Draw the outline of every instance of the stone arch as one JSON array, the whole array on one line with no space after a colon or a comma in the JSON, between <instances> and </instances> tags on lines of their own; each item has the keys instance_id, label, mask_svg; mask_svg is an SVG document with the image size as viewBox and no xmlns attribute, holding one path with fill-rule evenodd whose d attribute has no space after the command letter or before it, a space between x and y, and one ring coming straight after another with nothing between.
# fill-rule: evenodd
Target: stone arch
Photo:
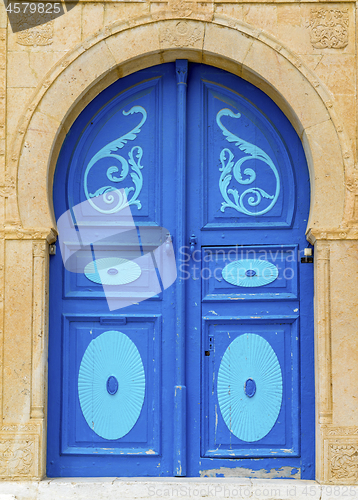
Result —
<instances>
[{"instance_id":1,"label":"stone arch","mask_svg":"<svg viewBox=\"0 0 358 500\"><path fill-rule=\"evenodd\" d=\"M9 223L21 224L25 228L55 228L51 198L53 174L58 154L65 136L74 120L93 97L117 79L145 67L182 58L217 66L244 78L260 88L274 100L290 120L302 140L306 154L311 176L311 209L308 228L339 227L344 221L344 172L353 171L352 153L343 127L335 113L331 96L311 70L291 51L272 37L242 22L217 15L209 22L195 14L183 19L176 19L164 12L159 15L146 16L130 22L117 23L97 33L66 55L52 70L38 88L35 96L24 113L12 146L8 175L17 180L18 202L10 196L6 218Z\"/></svg>"}]
</instances>

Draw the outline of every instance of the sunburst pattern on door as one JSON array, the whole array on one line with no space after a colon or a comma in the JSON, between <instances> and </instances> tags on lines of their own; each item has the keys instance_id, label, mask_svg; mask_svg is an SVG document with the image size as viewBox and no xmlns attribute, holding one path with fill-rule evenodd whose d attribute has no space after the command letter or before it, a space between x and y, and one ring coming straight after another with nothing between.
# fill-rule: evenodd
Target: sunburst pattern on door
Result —
<instances>
[{"instance_id":1,"label":"sunburst pattern on door","mask_svg":"<svg viewBox=\"0 0 358 500\"><path fill-rule=\"evenodd\" d=\"M222 359L219 369L217 387L219 405L224 421L231 432L240 439L247 442L259 441L269 433L275 424L281 408L283 387L280 364L274 351L269 343L262 336L255 334L244 334L236 338L228 347Z\"/></svg>"},{"instance_id":2,"label":"sunburst pattern on door","mask_svg":"<svg viewBox=\"0 0 358 500\"><path fill-rule=\"evenodd\" d=\"M128 336L118 331L107 331L91 341L84 354L80 366L78 378L78 393L82 412L87 423L95 433L105 439L115 440L124 436L133 428L139 417L143 405L145 392L145 375L142 360L137 348Z\"/></svg>"}]
</instances>

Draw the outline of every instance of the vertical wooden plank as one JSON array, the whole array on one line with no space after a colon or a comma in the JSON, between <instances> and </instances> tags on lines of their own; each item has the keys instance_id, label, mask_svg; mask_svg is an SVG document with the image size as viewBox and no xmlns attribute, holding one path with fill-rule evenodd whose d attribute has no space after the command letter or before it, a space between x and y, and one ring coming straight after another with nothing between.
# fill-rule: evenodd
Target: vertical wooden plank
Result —
<instances>
[{"instance_id":1,"label":"vertical wooden plank","mask_svg":"<svg viewBox=\"0 0 358 500\"><path fill-rule=\"evenodd\" d=\"M176 314L176 363L174 401L174 452L173 456L174 460L173 473L176 476L186 476L186 393L185 370L185 280L183 275L179 272L177 281ZM186 245L186 125L187 76L188 66L188 60L176 60L176 67L177 91L177 173L176 177L177 181L177 208L176 217L177 239L176 245L177 251L177 255L179 255L179 249Z\"/></svg>"}]
</instances>

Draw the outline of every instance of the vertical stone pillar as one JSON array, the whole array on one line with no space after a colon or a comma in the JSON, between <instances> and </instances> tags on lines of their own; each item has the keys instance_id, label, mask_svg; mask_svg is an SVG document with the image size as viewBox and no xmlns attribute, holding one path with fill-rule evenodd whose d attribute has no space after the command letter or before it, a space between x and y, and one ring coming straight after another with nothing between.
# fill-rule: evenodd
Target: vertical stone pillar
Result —
<instances>
[{"instance_id":1,"label":"vertical stone pillar","mask_svg":"<svg viewBox=\"0 0 358 500\"><path fill-rule=\"evenodd\" d=\"M358 278L358 229L353 227L344 229L335 228L325 231L310 232L308 238L315 246L315 359L316 381L316 477L319 482L335 484L356 484L358 480L358 403L356 393L356 382L358 375L358 340L356 335L358 291L356 285Z\"/></svg>"},{"instance_id":2,"label":"vertical stone pillar","mask_svg":"<svg viewBox=\"0 0 358 500\"><path fill-rule=\"evenodd\" d=\"M31 360L32 364L31 401L30 418L43 420L45 416L45 402L47 371L46 361L47 355L47 288L48 246L46 241L34 241L32 245L33 255L33 276L32 299L32 353Z\"/></svg>"},{"instance_id":3,"label":"vertical stone pillar","mask_svg":"<svg viewBox=\"0 0 358 500\"><path fill-rule=\"evenodd\" d=\"M316 476L318 480L323 480L323 461L324 463L322 426L332 423L333 412L332 395L332 362L331 339L331 314L330 251L329 241L323 240L316 240L315 245L315 337L315 368L316 390Z\"/></svg>"},{"instance_id":4,"label":"vertical stone pillar","mask_svg":"<svg viewBox=\"0 0 358 500\"><path fill-rule=\"evenodd\" d=\"M42 479L46 474L46 405L47 383L47 358L48 330L47 326L48 310L48 244L46 230L32 230L8 228L4 231L5 255L5 288L6 308L4 314L4 330L1 354L2 354L2 421L0 427L0 478L9 479ZM52 233L48 238L51 242L55 239Z\"/></svg>"},{"instance_id":5,"label":"vertical stone pillar","mask_svg":"<svg viewBox=\"0 0 358 500\"><path fill-rule=\"evenodd\" d=\"M39 437L39 443L37 467L37 476L41 477L45 475L46 467L46 406L47 384L47 363L48 341L48 244L46 240L32 242L32 247L32 342L31 365L31 395L30 418L31 421L38 423Z\"/></svg>"}]
</instances>

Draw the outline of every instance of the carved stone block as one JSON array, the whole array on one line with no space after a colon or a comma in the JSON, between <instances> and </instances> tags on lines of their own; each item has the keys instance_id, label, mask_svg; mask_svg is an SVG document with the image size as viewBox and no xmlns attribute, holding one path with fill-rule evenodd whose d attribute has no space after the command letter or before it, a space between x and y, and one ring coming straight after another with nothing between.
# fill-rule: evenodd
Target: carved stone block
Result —
<instances>
[{"instance_id":1,"label":"carved stone block","mask_svg":"<svg viewBox=\"0 0 358 500\"><path fill-rule=\"evenodd\" d=\"M339 484L356 484L358 481L358 427L354 426L338 427L329 425L321 427L324 445L322 450L325 458L324 475L324 480L330 483Z\"/></svg>"},{"instance_id":2,"label":"carved stone block","mask_svg":"<svg viewBox=\"0 0 358 500\"><path fill-rule=\"evenodd\" d=\"M318 9L311 9L310 23L309 26L311 28L310 37L313 47L321 49L328 48L335 48L337 49L346 47L348 44L348 24L349 20L348 13L348 9L324 8Z\"/></svg>"},{"instance_id":3,"label":"carved stone block","mask_svg":"<svg viewBox=\"0 0 358 500\"><path fill-rule=\"evenodd\" d=\"M36 444L34 438L24 439L0 439L0 477L4 478L29 477L36 475L34 470L35 462L35 452Z\"/></svg>"},{"instance_id":4,"label":"carved stone block","mask_svg":"<svg viewBox=\"0 0 358 500\"><path fill-rule=\"evenodd\" d=\"M52 44L53 40L54 28L54 21L52 20L44 24L34 25L36 22L31 23L27 17L23 15L23 18L20 18L17 24L18 28L24 30L17 33L17 43L21 45L30 46L39 46L48 45ZM30 27L27 29L23 29L27 26Z\"/></svg>"},{"instance_id":5,"label":"carved stone block","mask_svg":"<svg viewBox=\"0 0 358 500\"><path fill-rule=\"evenodd\" d=\"M358 445L348 444L330 444L329 449L330 474L329 479L337 481L345 481L349 480L353 482L356 482L358 478Z\"/></svg>"},{"instance_id":6,"label":"carved stone block","mask_svg":"<svg viewBox=\"0 0 358 500\"><path fill-rule=\"evenodd\" d=\"M191 47L195 46L197 42L201 40L203 36L202 29L194 24L184 20L176 22L171 28L165 28L161 33L160 39L162 43L166 43L178 47L183 47L187 46Z\"/></svg>"}]
</instances>

